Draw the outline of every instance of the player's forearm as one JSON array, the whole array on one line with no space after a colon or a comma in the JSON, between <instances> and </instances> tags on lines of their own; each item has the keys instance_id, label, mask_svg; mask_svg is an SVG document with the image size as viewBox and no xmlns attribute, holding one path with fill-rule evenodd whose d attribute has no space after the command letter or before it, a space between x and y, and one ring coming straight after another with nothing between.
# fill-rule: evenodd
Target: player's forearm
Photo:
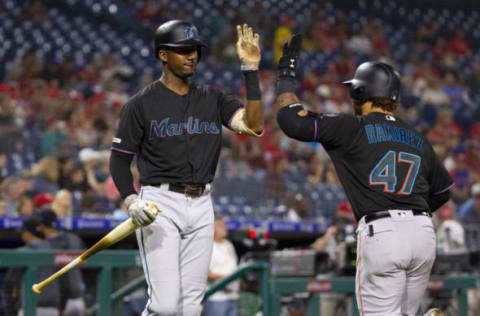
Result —
<instances>
[{"instance_id":1,"label":"player's forearm","mask_svg":"<svg viewBox=\"0 0 480 316\"><path fill-rule=\"evenodd\" d=\"M130 166L133 156L132 156L114 151L112 151L110 162L110 171L113 180L120 194L123 199L132 194L136 194L133 184L133 176L130 170Z\"/></svg>"},{"instance_id":2,"label":"player's forearm","mask_svg":"<svg viewBox=\"0 0 480 316\"><path fill-rule=\"evenodd\" d=\"M261 133L263 130L264 122L263 103L262 105L259 77L258 71L244 71L243 73L245 78L246 92L246 97L247 99L245 111L245 122L250 129L257 133Z\"/></svg>"},{"instance_id":3,"label":"player's forearm","mask_svg":"<svg viewBox=\"0 0 480 316\"><path fill-rule=\"evenodd\" d=\"M247 100L246 105L245 112L246 110L245 116L245 120L248 127L252 130L257 133L262 133L264 126L264 116L263 105L261 100Z\"/></svg>"},{"instance_id":4,"label":"player's forearm","mask_svg":"<svg viewBox=\"0 0 480 316\"><path fill-rule=\"evenodd\" d=\"M298 98L295 93L291 92L286 92L281 94L277 97L276 101L278 108L281 108L288 105L298 103L300 102Z\"/></svg>"}]
</instances>

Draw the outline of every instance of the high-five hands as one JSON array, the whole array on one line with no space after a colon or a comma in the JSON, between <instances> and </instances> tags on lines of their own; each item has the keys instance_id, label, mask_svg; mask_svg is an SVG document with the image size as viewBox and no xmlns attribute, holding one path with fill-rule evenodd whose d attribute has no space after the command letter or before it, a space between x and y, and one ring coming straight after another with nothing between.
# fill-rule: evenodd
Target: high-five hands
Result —
<instances>
[{"instance_id":1,"label":"high-five hands","mask_svg":"<svg viewBox=\"0 0 480 316\"><path fill-rule=\"evenodd\" d=\"M237 29L238 39L236 45L237 54L242 62L241 69L243 71L254 71L258 70L259 63L261 59L259 40L260 38L258 33L254 33L252 28L245 24L243 26L237 25Z\"/></svg>"},{"instance_id":2,"label":"high-five hands","mask_svg":"<svg viewBox=\"0 0 480 316\"><path fill-rule=\"evenodd\" d=\"M278 78L284 77L288 77L295 78L297 62L299 56L302 43L302 34L296 34L291 38L290 43L285 43L283 47L283 52L281 57L278 63Z\"/></svg>"}]
</instances>

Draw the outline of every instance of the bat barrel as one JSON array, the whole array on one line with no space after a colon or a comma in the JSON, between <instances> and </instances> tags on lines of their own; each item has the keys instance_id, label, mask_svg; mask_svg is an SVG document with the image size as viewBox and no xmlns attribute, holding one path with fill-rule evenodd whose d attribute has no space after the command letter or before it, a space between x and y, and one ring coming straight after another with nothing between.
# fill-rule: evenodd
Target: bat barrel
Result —
<instances>
[{"instance_id":1,"label":"bat barrel","mask_svg":"<svg viewBox=\"0 0 480 316\"><path fill-rule=\"evenodd\" d=\"M33 292L37 293L37 294L41 293L42 289L49 284L60 277L65 274L76 266L84 260L81 257L81 256L76 258L68 264L58 271L53 274L49 277L41 282L33 285L32 288Z\"/></svg>"}]
</instances>

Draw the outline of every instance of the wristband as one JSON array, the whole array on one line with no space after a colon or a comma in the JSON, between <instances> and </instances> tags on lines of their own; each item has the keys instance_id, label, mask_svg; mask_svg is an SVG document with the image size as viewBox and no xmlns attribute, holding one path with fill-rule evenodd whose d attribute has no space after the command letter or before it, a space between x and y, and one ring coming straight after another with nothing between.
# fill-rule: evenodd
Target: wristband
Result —
<instances>
[{"instance_id":1,"label":"wristband","mask_svg":"<svg viewBox=\"0 0 480 316\"><path fill-rule=\"evenodd\" d=\"M276 93L277 97L284 93L294 93L295 91L296 86L296 82L294 78L288 77L280 77L277 81Z\"/></svg>"},{"instance_id":2,"label":"wristband","mask_svg":"<svg viewBox=\"0 0 480 316\"><path fill-rule=\"evenodd\" d=\"M261 95L259 79L259 75L258 71L243 71L244 77L245 77L246 93L247 100L261 100Z\"/></svg>"},{"instance_id":3,"label":"wristband","mask_svg":"<svg viewBox=\"0 0 480 316\"><path fill-rule=\"evenodd\" d=\"M250 63L243 63L242 61L241 67L241 71L258 71L259 67L259 63L258 62Z\"/></svg>"}]
</instances>

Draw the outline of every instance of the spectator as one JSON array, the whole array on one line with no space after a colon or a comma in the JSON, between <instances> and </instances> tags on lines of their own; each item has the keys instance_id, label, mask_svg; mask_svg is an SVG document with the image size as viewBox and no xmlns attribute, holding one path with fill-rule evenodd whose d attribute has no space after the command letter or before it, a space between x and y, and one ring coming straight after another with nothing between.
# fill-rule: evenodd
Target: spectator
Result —
<instances>
[{"instance_id":1,"label":"spectator","mask_svg":"<svg viewBox=\"0 0 480 316\"><path fill-rule=\"evenodd\" d=\"M73 208L72 195L70 191L66 189L62 189L57 192L51 206L52 209L58 217L63 218L61 217L66 217L73 216Z\"/></svg>"},{"instance_id":2,"label":"spectator","mask_svg":"<svg viewBox=\"0 0 480 316\"><path fill-rule=\"evenodd\" d=\"M326 253L328 256L328 265L330 272L325 272L317 275L317 278L331 278L334 274L334 272L340 264L339 260L341 260L340 253L340 248L344 250L344 246L340 246L336 239L337 231L338 233L339 223L335 223L328 227L323 236L315 240L315 241L311 246L311 248L320 253ZM337 316L346 314L345 305L345 296L342 294L334 293L320 294L321 305L321 315L326 315Z\"/></svg>"},{"instance_id":3,"label":"spectator","mask_svg":"<svg viewBox=\"0 0 480 316\"><path fill-rule=\"evenodd\" d=\"M34 166L31 171L31 175L34 177L32 189L37 192L49 193L53 195L59 190L58 184L59 178L59 165L57 159L52 157L44 157L36 164Z\"/></svg>"},{"instance_id":4,"label":"spectator","mask_svg":"<svg viewBox=\"0 0 480 316\"><path fill-rule=\"evenodd\" d=\"M16 210L16 214L17 216L28 217L34 215L35 211L35 204L33 199L30 195L24 194L19 198L18 205Z\"/></svg>"},{"instance_id":5,"label":"spectator","mask_svg":"<svg viewBox=\"0 0 480 316\"><path fill-rule=\"evenodd\" d=\"M461 205L459 209L459 214L462 223L467 224L480 224L480 183L475 183L471 189L471 194L472 198Z\"/></svg>"},{"instance_id":6,"label":"spectator","mask_svg":"<svg viewBox=\"0 0 480 316\"><path fill-rule=\"evenodd\" d=\"M10 154L19 151L19 141L21 138L21 127L16 125L15 118L15 105L14 101L8 94L4 94L0 93L0 152L4 154Z\"/></svg>"},{"instance_id":7,"label":"spectator","mask_svg":"<svg viewBox=\"0 0 480 316\"><path fill-rule=\"evenodd\" d=\"M16 216L16 210L18 206L18 200L24 191L19 178L13 177L8 177L2 181L2 196L6 203L5 212L5 216Z\"/></svg>"},{"instance_id":8,"label":"spectator","mask_svg":"<svg viewBox=\"0 0 480 316\"><path fill-rule=\"evenodd\" d=\"M468 42L465 37L465 32L461 29L457 29L457 30L454 37L447 42L447 47L448 51L455 55L453 56L460 57L465 57L470 55L471 51L470 46Z\"/></svg>"},{"instance_id":9,"label":"spectator","mask_svg":"<svg viewBox=\"0 0 480 316\"><path fill-rule=\"evenodd\" d=\"M274 53L275 63L277 63L282 53L282 49L284 44L289 41L292 35L292 30L295 22L294 18L290 16L284 15L279 18L279 26L275 32L274 39Z\"/></svg>"},{"instance_id":10,"label":"spectator","mask_svg":"<svg viewBox=\"0 0 480 316\"><path fill-rule=\"evenodd\" d=\"M52 194L48 193L39 193L35 195L33 199L35 206L37 209L38 210L42 210L50 207L54 199L54 197Z\"/></svg>"},{"instance_id":11,"label":"spectator","mask_svg":"<svg viewBox=\"0 0 480 316\"><path fill-rule=\"evenodd\" d=\"M437 242L437 254L448 254L463 253L466 251L465 238L465 232L463 227L454 217L454 210L451 203L447 203L440 208L436 213L436 216L439 222L436 230Z\"/></svg>"},{"instance_id":12,"label":"spectator","mask_svg":"<svg viewBox=\"0 0 480 316\"><path fill-rule=\"evenodd\" d=\"M7 204L4 198L0 196L0 217L4 217L6 214L6 208Z\"/></svg>"},{"instance_id":13,"label":"spectator","mask_svg":"<svg viewBox=\"0 0 480 316\"><path fill-rule=\"evenodd\" d=\"M22 307L25 302L23 284L23 278L24 268L10 268L5 276L3 290L7 298L5 311L7 316L24 316ZM21 238L25 245L17 251L51 249L50 244L45 240L40 228L40 223L37 217L29 217L22 223ZM60 298L60 289L58 282L54 282L42 290L37 299L37 304L36 315L41 316L59 316ZM49 267L47 268L38 268L37 278L37 282L45 279L54 273L54 269Z\"/></svg>"},{"instance_id":14,"label":"spectator","mask_svg":"<svg viewBox=\"0 0 480 316\"><path fill-rule=\"evenodd\" d=\"M358 53L367 55L371 53L372 51L372 43L368 33L368 28L367 24L364 24L358 33L355 34L347 41L346 46L349 50L355 53Z\"/></svg>"},{"instance_id":15,"label":"spectator","mask_svg":"<svg viewBox=\"0 0 480 316\"><path fill-rule=\"evenodd\" d=\"M212 253L212 257L208 274L208 279L210 284L214 283L230 275L237 270L237 256L234 248L231 242L227 239L228 233L224 218L216 216L214 223L215 228L214 235L214 244ZM233 316L237 315L237 309L236 302L238 298L239 285L237 280L228 285L222 290L215 293L205 302L205 312L206 316Z\"/></svg>"},{"instance_id":16,"label":"spectator","mask_svg":"<svg viewBox=\"0 0 480 316\"><path fill-rule=\"evenodd\" d=\"M83 280L82 271L79 269L74 269L59 280L61 291L59 297L60 297L62 314L64 316L81 316L85 315L86 309L85 302L83 297L85 293L85 285ZM40 223L40 228L48 243L53 249L74 250L81 250L86 248L84 242L76 235L72 233L57 230L57 216L55 212L50 209L46 209L39 213Z\"/></svg>"}]
</instances>

